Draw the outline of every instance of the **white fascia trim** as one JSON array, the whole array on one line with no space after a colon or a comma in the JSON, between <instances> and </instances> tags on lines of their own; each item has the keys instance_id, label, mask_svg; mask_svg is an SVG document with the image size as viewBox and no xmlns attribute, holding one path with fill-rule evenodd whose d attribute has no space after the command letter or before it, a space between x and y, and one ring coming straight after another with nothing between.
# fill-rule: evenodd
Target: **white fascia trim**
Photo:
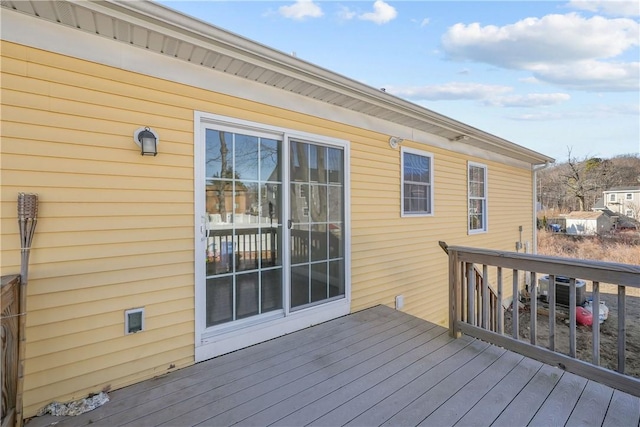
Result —
<instances>
[{"instance_id":1,"label":"white fascia trim","mask_svg":"<svg viewBox=\"0 0 640 427\"><path fill-rule=\"evenodd\" d=\"M207 68L96 35L33 17L3 7L1 16L2 36L4 40L150 76L168 80L231 96L249 100L372 131L387 135L394 135L423 144L466 155L497 162L524 169L531 169L530 163L461 143L450 141L446 138L380 119L249 80L231 76L219 71Z\"/></svg>"}]
</instances>

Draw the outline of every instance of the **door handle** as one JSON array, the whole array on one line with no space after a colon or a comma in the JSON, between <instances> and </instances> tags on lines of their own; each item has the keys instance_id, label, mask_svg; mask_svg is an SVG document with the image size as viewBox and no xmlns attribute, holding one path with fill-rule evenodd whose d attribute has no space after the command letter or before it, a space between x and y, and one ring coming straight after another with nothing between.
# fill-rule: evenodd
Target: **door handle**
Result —
<instances>
[{"instance_id":1,"label":"door handle","mask_svg":"<svg viewBox=\"0 0 640 427\"><path fill-rule=\"evenodd\" d=\"M287 225L288 229L291 229L293 224L293 222L290 218L287 222Z\"/></svg>"}]
</instances>

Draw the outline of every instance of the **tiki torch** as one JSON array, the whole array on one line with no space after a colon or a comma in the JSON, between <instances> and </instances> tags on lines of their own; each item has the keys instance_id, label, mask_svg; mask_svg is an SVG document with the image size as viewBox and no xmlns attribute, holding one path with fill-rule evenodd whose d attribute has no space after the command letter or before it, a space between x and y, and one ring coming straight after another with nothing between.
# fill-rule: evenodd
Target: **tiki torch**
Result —
<instances>
[{"instance_id":1,"label":"tiki torch","mask_svg":"<svg viewBox=\"0 0 640 427\"><path fill-rule=\"evenodd\" d=\"M37 194L31 194L19 193L18 198L18 219L20 235L21 249L21 283L26 286L28 273L28 264L31 246L37 222L38 198Z\"/></svg>"},{"instance_id":2,"label":"tiki torch","mask_svg":"<svg viewBox=\"0 0 640 427\"><path fill-rule=\"evenodd\" d=\"M19 326L18 367L18 379L16 401L16 425L21 426L23 415L23 398L24 364L26 345L26 312L28 269L28 264L31 246L37 222L38 196L34 194L19 193L17 206L20 237L21 259L19 311L20 315Z\"/></svg>"}]
</instances>

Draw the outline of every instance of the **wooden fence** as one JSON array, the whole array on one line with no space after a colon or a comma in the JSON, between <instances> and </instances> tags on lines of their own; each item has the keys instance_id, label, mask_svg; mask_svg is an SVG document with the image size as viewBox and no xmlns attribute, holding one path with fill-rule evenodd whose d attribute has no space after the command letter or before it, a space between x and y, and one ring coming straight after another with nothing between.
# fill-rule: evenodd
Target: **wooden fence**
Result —
<instances>
[{"instance_id":1,"label":"wooden fence","mask_svg":"<svg viewBox=\"0 0 640 427\"><path fill-rule=\"evenodd\" d=\"M19 305L20 275L13 275L11 276L3 276L1 280L1 324L0 328L1 342L1 371L2 399L1 406L2 410L1 419L1 427L13 426L15 422L16 412L16 402L18 375L18 354L19 332Z\"/></svg>"}]
</instances>

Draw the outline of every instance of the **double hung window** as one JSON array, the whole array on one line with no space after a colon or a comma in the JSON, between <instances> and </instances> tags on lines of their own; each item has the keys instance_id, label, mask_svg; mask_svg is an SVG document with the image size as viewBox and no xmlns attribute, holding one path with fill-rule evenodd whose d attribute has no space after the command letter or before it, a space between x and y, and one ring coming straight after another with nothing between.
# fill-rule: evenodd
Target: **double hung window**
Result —
<instances>
[{"instance_id":1,"label":"double hung window","mask_svg":"<svg viewBox=\"0 0 640 427\"><path fill-rule=\"evenodd\" d=\"M403 147L402 150L402 216L424 216L433 214L433 155L428 153Z\"/></svg>"},{"instance_id":2,"label":"double hung window","mask_svg":"<svg viewBox=\"0 0 640 427\"><path fill-rule=\"evenodd\" d=\"M487 168L485 165L469 162L468 165L468 229L470 233L487 232Z\"/></svg>"}]
</instances>

